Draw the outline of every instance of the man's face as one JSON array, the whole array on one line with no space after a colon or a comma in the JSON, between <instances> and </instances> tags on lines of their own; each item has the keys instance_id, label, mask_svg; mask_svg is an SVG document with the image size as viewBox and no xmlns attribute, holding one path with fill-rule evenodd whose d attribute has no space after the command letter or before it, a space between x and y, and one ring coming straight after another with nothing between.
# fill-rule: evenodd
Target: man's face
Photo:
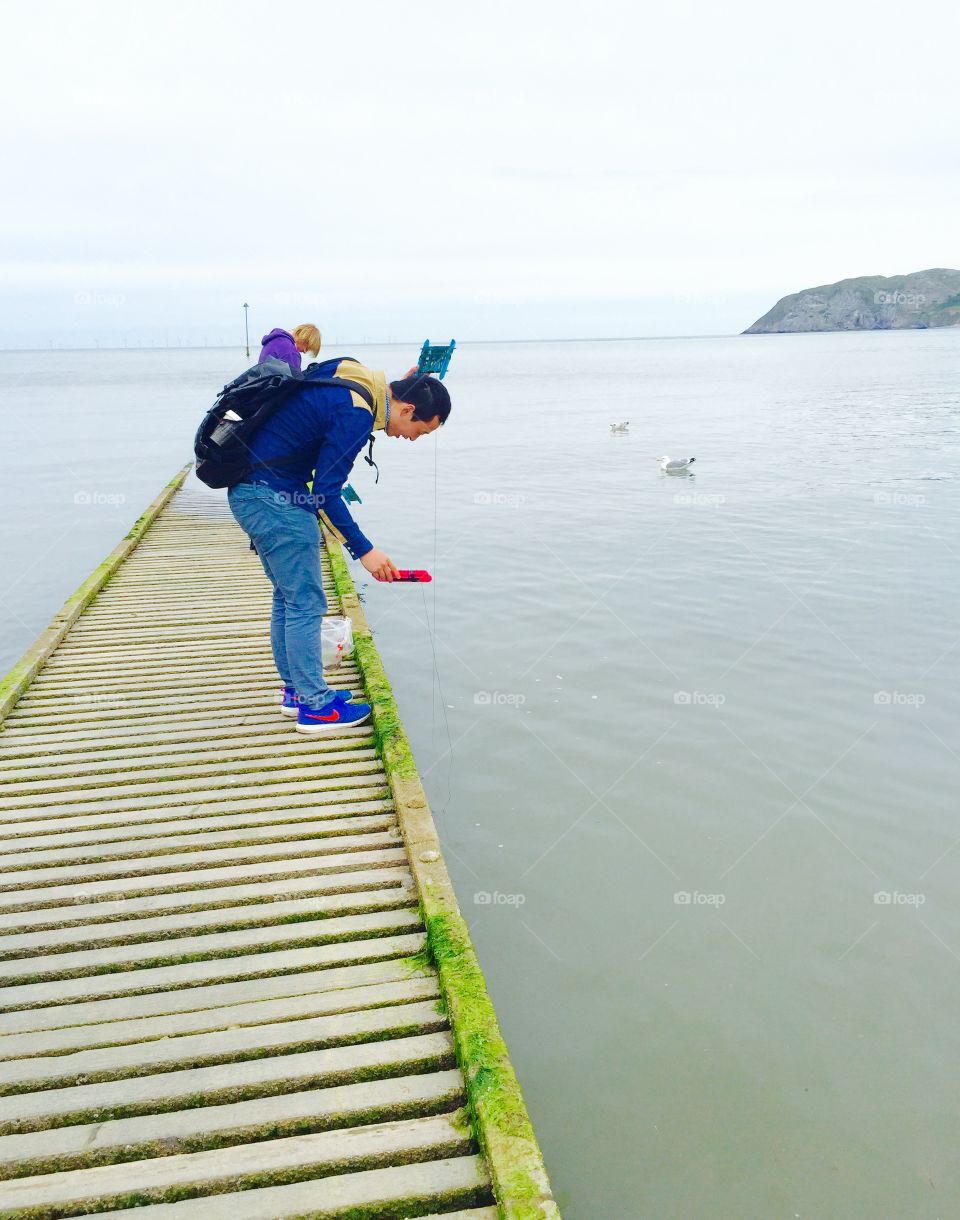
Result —
<instances>
[{"instance_id":1,"label":"man's face","mask_svg":"<svg viewBox=\"0 0 960 1220\"><path fill-rule=\"evenodd\" d=\"M409 403L399 403L395 401L391 407L391 413L388 430L389 435L403 438L412 441L437 430L440 425L440 418L436 417L429 421L413 419L414 405Z\"/></svg>"}]
</instances>

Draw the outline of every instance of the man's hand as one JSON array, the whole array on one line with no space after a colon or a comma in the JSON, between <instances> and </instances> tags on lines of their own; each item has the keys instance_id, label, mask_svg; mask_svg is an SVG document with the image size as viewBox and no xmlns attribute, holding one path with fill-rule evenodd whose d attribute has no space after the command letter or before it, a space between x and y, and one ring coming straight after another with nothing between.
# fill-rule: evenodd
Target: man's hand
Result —
<instances>
[{"instance_id":1,"label":"man's hand","mask_svg":"<svg viewBox=\"0 0 960 1220\"><path fill-rule=\"evenodd\" d=\"M404 379L407 379L416 375L420 369L418 365L409 369L404 375Z\"/></svg>"},{"instance_id":2,"label":"man's hand","mask_svg":"<svg viewBox=\"0 0 960 1220\"><path fill-rule=\"evenodd\" d=\"M361 557L360 561L364 568L379 581L390 582L399 578L399 571L388 556L382 551L374 548Z\"/></svg>"}]
</instances>

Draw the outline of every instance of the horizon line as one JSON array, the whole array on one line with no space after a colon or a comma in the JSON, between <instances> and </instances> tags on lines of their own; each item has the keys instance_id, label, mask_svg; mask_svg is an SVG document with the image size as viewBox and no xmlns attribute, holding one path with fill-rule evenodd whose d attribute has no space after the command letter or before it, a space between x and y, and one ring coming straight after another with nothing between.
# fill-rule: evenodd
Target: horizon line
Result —
<instances>
[{"instance_id":1,"label":"horizon line","mask_svg":"<svg viewBox=\"0 0 960 1220\"><path fill-rule=\"evenodd\" d=\"M951 327L837 329L812 331L756 332L749 331L655 335L579 336L565 338L485 339L457 340L458 347L476 345L643 342L716 339L727 338L761 338L810 335L889 333L909 334L952 329ZM0 345L0 352L21 353L60 353L98 351L111 352L134 351L229 351L242 349L245 345L223 344L164 344L89 345L65 347L24 347ZM422 340L338 340L335 346L378 347L412 347L418 349L422 346Z\"/></svg>"},{"instance_id":2,"label":"horizon line","mask_svg":"<svg viewBox=\"0 0 960 1220\"><path fill-rule=\"evenodd\" d=\"M492 344L621 342L741 337L747 332L717 332L661 335L574 336L565 338L483 339L457 340L457 346ZM167 350L231 350L244 348L244 344L153 343L144 344L61 346L45 346L25 347L0 345L0 351L19 352L136 351ZM400 340L336 339L335 345L418 347L422 346L423 339Z\"/></svg>"}]
</instances>

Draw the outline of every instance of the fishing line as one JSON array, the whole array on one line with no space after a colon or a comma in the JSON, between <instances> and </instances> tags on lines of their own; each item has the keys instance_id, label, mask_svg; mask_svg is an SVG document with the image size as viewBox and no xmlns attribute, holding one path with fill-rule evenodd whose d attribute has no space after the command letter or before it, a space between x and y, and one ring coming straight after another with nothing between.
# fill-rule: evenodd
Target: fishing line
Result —
<instances>
[{"instance_id":1,"label":"fishing line","mask_svg":"<svg viewBox=\"0 0 960 1220\"><path fill-rule=\"evenodd\" d=\"M426 601L426 590L421 586L425 619L427 623L431 646L436 694L439 698L447 741L448 766L447 771L447 791L441 813L445 813L451 801L452 793L453 742L446 713L446 703L439 671L435 638L437 618L436 589L437 581L433 580L433 618L430 624ZM434 538L433 571L437 575L438 537L438 462L439 436L436 436L434 448ZM434 698L432 702L432 718L431 741L435 741L436 729L436 703Z\"/></svg>"}]
</instances>

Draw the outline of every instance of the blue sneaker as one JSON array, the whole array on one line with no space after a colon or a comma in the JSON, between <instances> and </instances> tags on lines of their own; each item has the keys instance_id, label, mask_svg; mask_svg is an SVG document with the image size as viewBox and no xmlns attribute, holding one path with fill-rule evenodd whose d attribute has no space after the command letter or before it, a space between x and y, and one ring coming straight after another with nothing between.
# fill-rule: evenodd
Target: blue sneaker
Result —
<instances>
[{"instance_id":1,"label":"blue sneaker","mask_svg":"<svg viewBox=\"0 0 960 1220\"><path fill-rule=\"evenodd\" d=\"M281 715L290 718L296 718L299 713L299 704L294 687L285 684L282 689L280 708ZM354 696L352 692L346 691L335 692L343 702L351 702Z\"/></svg>"},{"instance_id":2,"label":"blue sneaker","mask_svg":"<svg viewBox=\"0 0 960 1220\"><path fill-rule=\"evenodd\" d=\"M371 717L371 708L368 704L346 702L338 691L332 700L322 708L311 708L304 704L299 705L298 721L296 727L297 732L306 735L318 735L361 724Z\"/></svg>"}]
</instances>

